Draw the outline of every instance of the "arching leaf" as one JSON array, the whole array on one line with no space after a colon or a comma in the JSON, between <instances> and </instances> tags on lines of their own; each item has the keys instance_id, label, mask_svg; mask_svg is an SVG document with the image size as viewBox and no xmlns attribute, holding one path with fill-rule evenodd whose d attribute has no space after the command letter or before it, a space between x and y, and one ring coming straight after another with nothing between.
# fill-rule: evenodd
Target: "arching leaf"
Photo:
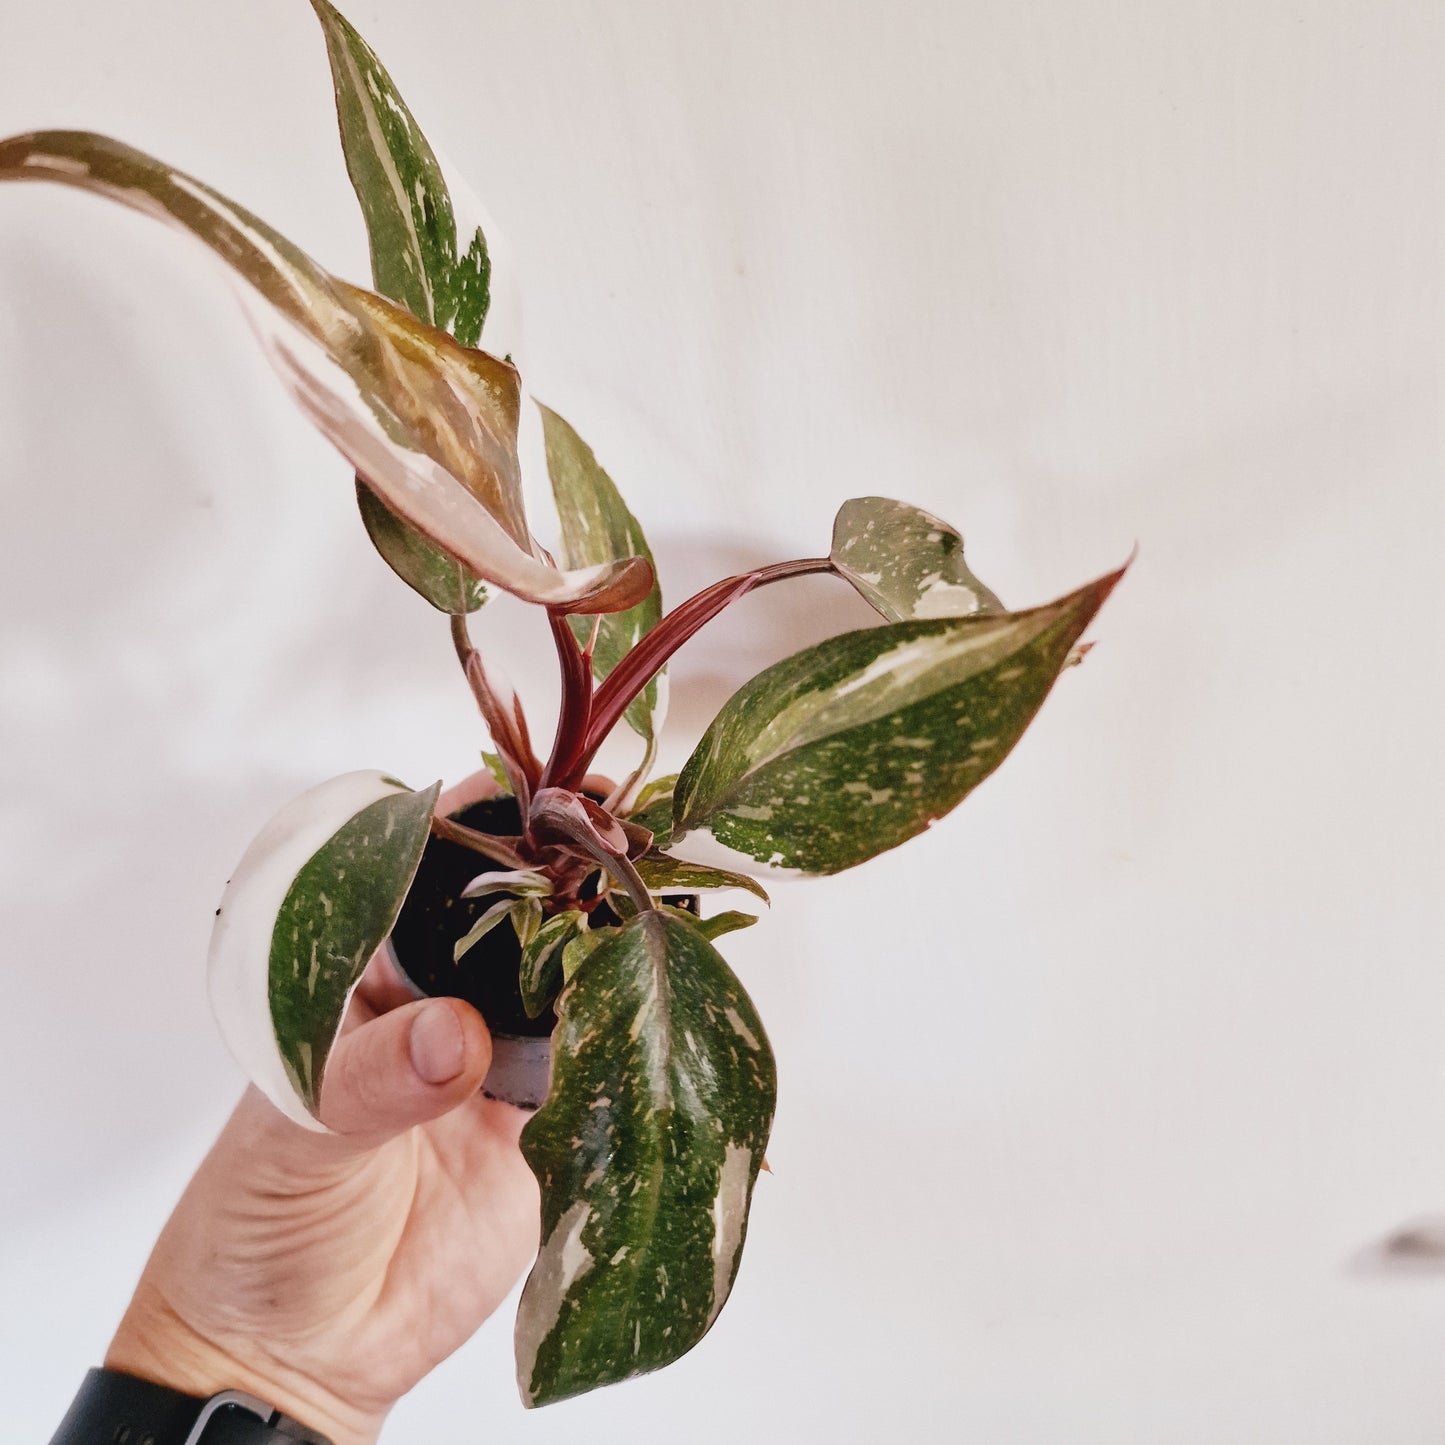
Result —
<instances>
[{"instance_id":1,"label":"arching leaf","mask_svg":"<svg viewBox=\"0 0 1445 1445\"><path fill-rule=\"evenodd\" d=\"M956 530L923 509L882 497L862 497L845 502L835 518L831 556L837 570L889 621L921 620L1004 610L997 596L973 575L965 562L963 538Z\"/></svg>"},{"instance_id":2,"label":"arching leaf","mask_svg":"<svg viewBox=\"0 0 1445 1445\"><path fill-rule=\"evenodd\" d=\"M96 192L179 227L200 241L244 283L243 298L273 365L309 417L396 513L482 578L522 597L583 612L629 608L651 590L652 570L643 559L570 573L557 571L534 554L523 511L515 450L520 383L510 364L469 349L375 295L332 277L279 234L217 192L129 146L85 132L41 132L0 140L0 180L50 181Z\"/></svg>"},{"instance_id":3,"label":"arching leaf","mask_svg":"<svg viewBox=\"0 0 1445 1445\"><path fill-rule=\"evenodd\" d=\"M832 874L902 843L948 812L997 767L1025 731L1069 657L1071 648L1123 573L1114 573L1048 605L1028 611L898 623L843 634L785 659L749 682L725 704L681 772L673 797L674 823L669 852L710 864L732 858L816 874Z\"/></svg>"},{"instance_id":4,"label":"arching leaf","mask_svg":"<svg viewBox=\"0 0 1445 1445\"><path fill-rule=\"evenodd\" d=\"M353 991L374 952L392 928L420 861L441 784L416 793L379 772L354 772L331 780L294 799L270 820L247 849L225 891L214 922L208 961L209 995L225 1040L248 1077L289 1117L314 1130L326 1063Z\"/></svg>"}]
</instances>

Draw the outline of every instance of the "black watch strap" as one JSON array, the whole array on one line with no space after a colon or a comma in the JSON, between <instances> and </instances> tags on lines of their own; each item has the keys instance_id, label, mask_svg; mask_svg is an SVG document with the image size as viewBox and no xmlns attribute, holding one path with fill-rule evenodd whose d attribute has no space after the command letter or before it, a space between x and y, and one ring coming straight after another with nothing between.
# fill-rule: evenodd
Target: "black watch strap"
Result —
<instances>
[{"instance_id":1,"label":"black watch strap","mask_svg":"<svg viewBox=\"0 0 1445 1445\"><path fill-rule=\"evenodd\" d=\"M330 1445L326 1438L290 1419L260 1400L235 1390L203 1400L118 1371L92 1369L50 1445L292 1445Z\"/></svg>"}]
</instances>

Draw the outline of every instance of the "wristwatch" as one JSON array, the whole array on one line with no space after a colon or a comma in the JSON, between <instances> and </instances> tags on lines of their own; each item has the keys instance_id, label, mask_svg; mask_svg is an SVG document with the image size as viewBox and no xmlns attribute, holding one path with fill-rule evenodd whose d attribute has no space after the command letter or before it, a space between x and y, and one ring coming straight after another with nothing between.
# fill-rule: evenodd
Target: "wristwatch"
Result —
<instances>
[{"instance_id":1,"label":"wristwatch","mask_svg":"<svg viewBox=\"0 0 1445 1445\"><path fill-rule=\"evenodd\" d=\"M225 1391L203 1400L111 1369L92 1369L50 1445L332 1445L328 1440L260 1400L241 1391Z\"/></svg>"}]
</instances>

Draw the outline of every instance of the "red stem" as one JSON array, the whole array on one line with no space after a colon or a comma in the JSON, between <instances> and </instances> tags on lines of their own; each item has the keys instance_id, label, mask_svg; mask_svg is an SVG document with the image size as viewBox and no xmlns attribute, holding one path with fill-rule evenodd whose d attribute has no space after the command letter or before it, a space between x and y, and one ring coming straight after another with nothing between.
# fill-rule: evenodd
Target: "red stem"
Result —
<instances>
[{"instance_id":1,"label":"red stem","mask_svg":"<svg viewBox=\"0 0 1445 1445\"><path fill-rule=\"evenodd\" d=\"M582 745L587 733L593 701L593 686L590 647L585 653L578 644L566 616L556 611L549 611L549 622L557 651L561 675L561 701L554 743L549 761L541 776L538 791L554 785L557 761L571 756Z\"/></svg>"},{"instance_id":2,"label":"red stem","mask_svg":"<svg viewBox=\"0 0 1445 1445\"><path fill-rule=\"evenodd\" d=\"M723 609L756 588L793 577L834 571L831 558L813 558L781 563L724 579L693 596L669 613L627 653L597 689L591 700L590 717L579 745L565 755L555 751L547 774L573 788L585 773L598 747L630 706L677 649Z\"/></svg>"}]
</instances>

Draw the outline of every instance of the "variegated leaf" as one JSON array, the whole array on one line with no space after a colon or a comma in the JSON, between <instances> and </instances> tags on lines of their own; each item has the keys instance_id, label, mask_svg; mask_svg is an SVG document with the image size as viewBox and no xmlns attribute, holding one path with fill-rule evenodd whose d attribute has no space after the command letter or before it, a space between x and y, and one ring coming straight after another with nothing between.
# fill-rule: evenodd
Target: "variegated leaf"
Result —
<instances>
[{"instance_id":1,"label":"variegated leaf","mask_svg":"<svg viewBox=\"0 0 1445 1445\"><path fill-rule=\"evenodd\" d=\"M522 1133L522 1150L541 1186L543 1243L523 1293L516 1325L518 1379L525 1404L542 1405L662 1366L691 1348L707 1331L728 1296L741 1254L751 1193L767 1145L777 1084L771 1051L752 1003L721 957L692 924L673 914L641 914L593 952L559 999L552 1092Z\"/></svg>"},{"instance_id":2,"label":"variegated leaf","mask_svg":"<svg viewBox=\"0 0 1445 1445\"><path fill-rule=\"evenodd\" d=\"M0 140L0 180L49 181L90 190L171 223L200 241L247 285L242 295L273 365L309 417L396 513L482 578L529 600L586 612L628 608L647 595L653 581L650 565L640 559L569 573L556 570L534 553L522 506L515 442L520 391L516 371L505 362L465 347L379 297L329 275L289 242L249 213L199 182L119 142L82 132L41 132Z\"/></svg>"},{"instance_id":3,"label":"variegated leaf","mask_svg":"<svg viewBox=\"0 0 1445 1445\"><path fill-rule=\"evenodd\" d=\"M575 910L567 910L545 920L522 950L519 975L523 1004L529 1017L537 1018L557 994L563 983L563 958L566 947L586 929L587 920L585 915Z\"/></svg>"},{"instance_id":4,"label":"variegated leaf","mask_svg":"<svg viewBox=\"0 0 1445 1445\"><path fill-rule=\"evenodd\" d=\"M476 919L466 933L456 941L453 947L453 961L458 962L490 932L508 922L513 922L513 914L518 905L518 901L509 897L505 897L492 904Z\"/></svg>"},{"instance_id":5,"label":"variegated leaf","mask_svg":"<svg viewBox=\"0 0 1445 1445\"><path fill-rule=\"evenodd\" d=\"M441 784L416 793L379 772L356 772L333 779L295 799L273 817L247 849L225 891L213 926L208 965L210 999L226 1042L249 1078L289 1117L314 1130L324 1069L353 991L373 953L391 930L419 863Z\"/></svg>"},{"instance_id":6,"label":"variegated leaf","mask_svg":"<svg viewBox=\"0 0 1445 1445\"><path fill-rule=\"evenodd\" d=\"M770 899L761 884L754 878L742 873L691 863L654 849L635 861L636 870L651 893L699 893L727 889L744 889L767 903Z\"/></svg>"},{"instance_id":7,"label":"variegated leaf","mask_svg":"<svg viewBox=\"0 0 1445 1445\"><path fill-rule=\"evenodd\" d=\"M474 612L487 601L487 590L469 570L400 517L358 475L356 485L358 507L368 535L377 551L398 576L435 608L450 615Z\"/></svg>"},{"instance_id":8,"label":"variegated leaf","mask_svg":"<svg viewBox=\"0 0 1445 1445\"><path fill-rule=\"evenodd\" d=\"M642 557L652 564L652 555L641 528L590 448L563 417L538 402L543 425L548 470L561 526L563 563L572 568L597 565L628 557ZM600 682L632 647L660 620L662 609L660 590L655 580L651 592L632 608L603 617L597 628L592 664L594 678ZM631 728L647 741L654 741L661 722L661 709L666 681L664 672L653 679L623 715ZM592 632L592 622L573 618L573 631L584 646Z\"/></svg>"},{"instance_id":9,"label":"variegated leaf","mask_svg":"<svg viewBox=\"0 0 1445 1445\"><path fill-rule=\"evenodd\" d=\"M326 39L334 86L340 131L348 171L368 229L374 289L418 318L451 334L464 346L476 346L489 299L490 261L482 230L476 229L461 255L452 200L439 163L384 67L362 37L326 0L312 0ZM473 611L485 602L486 594L471 573L390 509L359 477L358 500L369 536L388 565L433 606L445 612Z\"/></svg>"},{"instance_id":10,"label":"variegated leaf","mask_svg":"<svg viewBox=\"0 0 1445 1445\"><path fill-rule=\"evenodd\" d=\"M384 66L359 33L325 0L311 0L324 30L333 79L341 138L349 174L367 225L375 289L419 318L451 334L464 346L477 346L489 302L491 265L481 229L459 239L452 200L439 162Z\"/></svg>"},{"instance_id":11,"label":"variegated leaf","mask_svg":"<svg viewBox=\"0 0 1445 1445\"><path fill-rule=\"evenodd\" d=\"M578 933L564 945L562 958L563 980L569 984L593 952L617 932L616 927L588 928Z\"/></svg>"},{"instance_id":12,"label":"variegated leaf","mask_svg":"<svg viewBox=\"0 0 1445 1445\"><path fill-rule=\"evenodd\" d=\"M687 918L694 929L710 941L714 940L729 933L750 927L759 921L757 915L737 910L724 911L706 918L696 918L682 910L669 909L669 912L677 912Z\"/></svg>"},{"instance_id":13,"label":"variegated leaf","mask_svg":"<svg viewBox=\"0 0 1445 1445\"><path fill-rule=\"evenodd\" d=\"M630 821L652 832L654 836L654 846L661 850L668 845L672 829L672 798L677 779L676 773L654 780L642 788L629 815Z\"/></svg>"},{"instance_id":14,"label":"variegated leaf","mask_svg":"<svg viewBox=\"0 0 1445 1445\"><path fill-rule=\"evenodd\" d=\"M1077 639L1123 573L1114 573L1055 602L1029 611L899 623L844 634L783 660L747 684L727 702L684 767L674 793L673 853L707 863L749 862L815 874L832 874L900 844L952 809L1006 757L1049 692Z\"/></svg>"},{"instance_id":15,"label":"variegated leaf","mask_svg":"<svg viewBox=\"0 0 1445 1445\"><path fill-rule=\"evenodd\" d=\"M883 497L863 497L844 502L835 519L831 555L835 568L889 621L921 620L1004 610L997 596L973 575L965 563L963 538L956 530L923 509Z\"/></svg>"}]
</instances>

